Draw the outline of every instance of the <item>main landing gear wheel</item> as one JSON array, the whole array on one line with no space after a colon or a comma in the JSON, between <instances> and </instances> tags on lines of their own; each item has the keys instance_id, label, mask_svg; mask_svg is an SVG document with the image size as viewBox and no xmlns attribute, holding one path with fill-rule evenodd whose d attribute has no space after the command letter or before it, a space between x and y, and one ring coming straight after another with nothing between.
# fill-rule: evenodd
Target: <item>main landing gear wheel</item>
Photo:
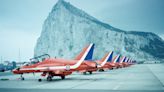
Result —
<instances>
[{"instance_id":1,"label":"main landing gear wheel","mask_svg":"<svg viewBox=\"0 0 164 92\"><path fill-rule=\"evenodd\" d=\"M43 81L41 80L43 79L38 79L39 82Z\"/></svg>"},{"instance_id":2,"label":"main landing gear wheel","mask_svg":"<svg viewBox=\"0 0 164 92\"><path fill-rule=\"evenodd\" d=\"M48 76L47 79L47 81L52 81L52 76Z\"/></svg>"},{"instance_id":3,"label":"main landing gear wheel","mask_svg":"<svg viewBox=\"0 0 164 92\"><path fill-rule=\"evenodd\" d=\"M104 72L104 69L101 69L98 71L103 72Z\"/></svg>"},{"instance_id":4,"label":"main landing gear wheel","mask_svg":"<svg viewBox=\"0 0 164 92\"><path fill-rule=\"evenodd\" d=\"M21 80L25 80L25 78L23 77L21 77Z\"/></svg>"},{"instance_id":5,"label":"main landing gear wheel","mask_svg":"<svg viewBox=\"0 0 164 92\"><path fill-rule=\"evenodd\" d=\"M89 74L92 74L92 71L89 71Z\"/></svg>"},{"instance_id":6,"label":"main landing gear wheel","mask_svg":"<svg viewBox=\"0 0 164 92\"><path fill-rule=\"evenodd\" d=\"M62 81L64 78L65 80L65 76L61 76Z\"/></svg>"},{"instance_id":7,"label":"main landing gear wheel","mask_svg":"<svg viewBox=\"0 0 164 92\"><path fill-rule=\"evenodd\" d=\"M22 73L20 78L21 80L25 80L25 77L24 79L23 75Z\"/></svg>"}]
</instances>

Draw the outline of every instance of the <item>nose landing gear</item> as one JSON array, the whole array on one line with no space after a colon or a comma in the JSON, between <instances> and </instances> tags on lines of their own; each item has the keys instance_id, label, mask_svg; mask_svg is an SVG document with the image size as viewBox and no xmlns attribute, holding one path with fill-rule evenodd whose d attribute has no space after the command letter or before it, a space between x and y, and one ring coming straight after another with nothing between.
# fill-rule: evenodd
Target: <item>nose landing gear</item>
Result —
<instances>
[{"instance_id":1,"label":"nose landing gear","mask_svg":"<svg viewBox=\"0 0 164 92\"><path fill-rule=\"evenodd\" d=\"M25 80L25 77L24 79L23 74L21 74L20 78L21 80Z\"/></svg>"}]
</instances>

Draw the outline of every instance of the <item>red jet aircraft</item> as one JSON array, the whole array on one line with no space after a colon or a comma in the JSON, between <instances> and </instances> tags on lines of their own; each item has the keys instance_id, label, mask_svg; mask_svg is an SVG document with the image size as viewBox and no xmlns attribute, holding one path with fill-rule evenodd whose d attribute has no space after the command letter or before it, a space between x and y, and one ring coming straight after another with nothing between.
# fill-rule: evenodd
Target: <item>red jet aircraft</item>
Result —
<instances>
[{"instance_id":1,"label":"red jet aircraft","mask_svg":"<svg viewBox=\"0 0 164 92\"><path fill-rule=\"evenodd\" d=\"M13 73L16 74L21 74L21 79L24 80L24 77L22 75L25 73L33 73L42 72L41 76L46 76L47 74L47 80L50 81L51 81L54 76L59 76L63 79L65 79L65 76L72 74L72 72L77 71L81 71L86 70L87 67L88 71L93 70L91 69L97 67L95 62L89 62L86 60L91 60L92 58L94 46L94 44L90 44L89 46L85 47L79 55L73 60L68 60L57 58L49 58L51 57L47 54L32 58L31 60L35 60L33 61L32 62L21 67L13 70ZM39 59L41 58L42 58L40 62ZM37 80L40 81L41 81L41 79ZM44 56L48 56L47 58Z\"/></svg>"}]
</instances>

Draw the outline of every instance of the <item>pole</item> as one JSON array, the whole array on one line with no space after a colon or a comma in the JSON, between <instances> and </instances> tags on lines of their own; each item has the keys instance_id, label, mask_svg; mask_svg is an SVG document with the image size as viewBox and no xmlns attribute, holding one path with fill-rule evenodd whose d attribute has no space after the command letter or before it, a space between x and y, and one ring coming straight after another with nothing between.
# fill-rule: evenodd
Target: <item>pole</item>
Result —
<instances>
[{"instance_id":1,"label":"pole","mask_svg":"<svg viewBox=\"0 0 164 92\"><path fill-rule=\"evenodd\" d=\"M20 53L20 49L19 47L18 57L18 61L21 62L21 57Z\"/></svg>"}]
</instances>

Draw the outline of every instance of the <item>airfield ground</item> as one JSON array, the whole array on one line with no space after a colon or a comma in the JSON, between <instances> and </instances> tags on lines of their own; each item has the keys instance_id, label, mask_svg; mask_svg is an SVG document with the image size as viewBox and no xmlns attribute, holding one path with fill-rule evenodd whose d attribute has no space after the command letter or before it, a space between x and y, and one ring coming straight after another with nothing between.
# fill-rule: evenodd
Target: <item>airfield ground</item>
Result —
<instances>
[{"instance_id":1,"label":"airfield ground","mask_svg":"<svg viewBox=\"0 0 164 92\"><path fill-rule=\"evenodd\" d=\"M106 92L111 92L115 91L120 92L126 92L130 91L137 92L164 92L164 64L138 64L130 67L119 69L110 70L103 72L96 72L91 75L88 74L86 75L75 73L69 76L67 76L65 80L61 80L60 77L54 77L53 81L50 82L46 81L46 78L41 77L40 74L28 74L24 75L25 79L24 81L19 80L19 75L8 74L2 73L0 75L0 92L3 91L9 92L10 91L17 92L21 91L25 91L27 90L33 92L48 92L46 91L51 92L57 91L62 92L78 92L82 91L89 92L95 92L99 91ZM44 79L43 80L42 82L38 82L39 77L40 78ZM5 80L8 79L10 80Z\"/></svg>"}]
</instances>

